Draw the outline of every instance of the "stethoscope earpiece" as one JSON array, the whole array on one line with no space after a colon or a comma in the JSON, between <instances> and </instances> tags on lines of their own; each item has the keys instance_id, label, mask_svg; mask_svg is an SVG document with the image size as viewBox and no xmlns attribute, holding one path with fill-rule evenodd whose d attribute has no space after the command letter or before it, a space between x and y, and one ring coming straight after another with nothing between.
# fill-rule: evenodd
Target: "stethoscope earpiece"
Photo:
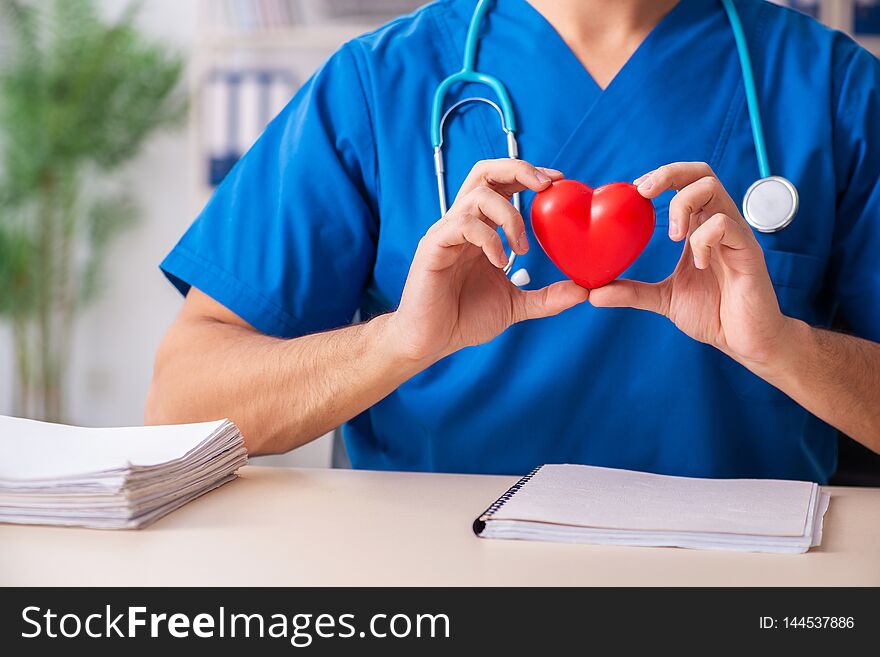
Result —
<instances>
[{"instance_id":1,"label":"stethoscope earpiece","mask_svg":"<svg viewBox=\"0 0 880 657\"><path fill-rule=\"evenodd\" d=\"M523 287L527 285L531 282L530 276L527 270L522 268L516 271L511 275L510 280L512 284L518 287Z\"/></svg>"}]
</instances>

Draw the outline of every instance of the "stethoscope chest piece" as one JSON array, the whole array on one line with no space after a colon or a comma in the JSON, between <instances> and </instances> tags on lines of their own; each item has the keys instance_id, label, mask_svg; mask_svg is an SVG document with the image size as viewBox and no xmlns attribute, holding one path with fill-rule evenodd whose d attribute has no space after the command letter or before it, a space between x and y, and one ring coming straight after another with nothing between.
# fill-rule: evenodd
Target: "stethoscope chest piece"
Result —
<instances>
[{"instance_id":1,"label":"stethoscope chest piece","mask_svg":"<svg viewBox=\"0 0 880 657\"><path fill-rule=\"evenodd\" d=\"M793 184L788 180L779 176L770 176L758 180L750 186L745 195L743 202L743 214L748 224L757 231L765 233L771 233L781 230L790 224L797 213L799 204L798 192Z\"/></svg>"}]
</instances>

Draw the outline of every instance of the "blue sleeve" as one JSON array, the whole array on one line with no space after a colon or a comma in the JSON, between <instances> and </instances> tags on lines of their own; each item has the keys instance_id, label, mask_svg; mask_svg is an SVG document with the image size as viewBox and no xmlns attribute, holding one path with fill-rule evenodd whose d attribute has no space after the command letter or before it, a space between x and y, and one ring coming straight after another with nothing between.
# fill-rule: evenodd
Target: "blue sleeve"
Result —
<instances>
[{"instance_id":1,"label":"blue sleeve","mask_svg":"<svg viewBox=\"0 0 880 657\"><path fill-rule=\"evenodd\" d=\"M339 50L302 88L225 179L203 211L160 266L163 272L184 295L193 285L266 334L282 337L292 337L349 324L358 308L374 262L378 230L376 207L376 160L369 108L352 44Z\"/></svg>"},{"instance_id":2,"label":"blue sleeve","mask_svg":"<svg viewBox=\"0 0 880 657\"><path fill-rule=\"evenodd\" d=\"M835 171L837 182L837 213L829 269L830 283L842 317L855 335L880 342L880 61L846 38L835 72L836 108L834 131Z\"/></svg>"}]
</instances>

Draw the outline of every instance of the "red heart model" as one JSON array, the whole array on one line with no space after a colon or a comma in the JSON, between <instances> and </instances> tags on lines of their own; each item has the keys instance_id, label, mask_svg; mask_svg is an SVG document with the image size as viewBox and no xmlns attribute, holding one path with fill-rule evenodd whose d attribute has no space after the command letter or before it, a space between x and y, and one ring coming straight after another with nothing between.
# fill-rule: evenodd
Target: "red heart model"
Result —
<instances>
[{"instance_id":1,"label":"red heart model","mask_svg":"<svg viewBox=\"0 0 880 657\"><path fill-rule=\"evenodd\" d=\"M560 180L535 196L531 208L531 219L534 232L541 246L550 258L566 275L580 286L591 289L603 286L616 278L635 261L647 244L655 227L655 214L652 202L641 195L633 184L617 182L594 189L583 183L571 180Z\"/></svg>"}]
</instances>

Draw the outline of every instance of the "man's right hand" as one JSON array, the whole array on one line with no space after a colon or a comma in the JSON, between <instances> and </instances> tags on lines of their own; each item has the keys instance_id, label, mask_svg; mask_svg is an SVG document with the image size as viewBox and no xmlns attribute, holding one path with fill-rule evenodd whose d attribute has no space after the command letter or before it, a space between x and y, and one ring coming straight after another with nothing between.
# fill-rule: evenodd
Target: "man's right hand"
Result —
<instances>
[{"instance_id":1,"label":"man's right hand","mask_svg":"<svg viewBox=\"0 0 880 657\"><path fill-rule=\"evenodd\" d=\"M480 162L472 169L448 213L431 227L420 242L410 269L399 307L389 318L390 336L407 357L418 360L437 360L464 347L486 343L516 322L555 315L586 300L590 292L570 281L558 282L539 290L523 291L513 285L503 271L508 259L497 228L502 228L508 243L520 256L529 250L523 218L510 202L513 193L528 189L539 193L562 176L562 172L532 166L524 161L505 158Z\"/></svg>"},{"instance_id":2,"label":"man's right hand","mask_svg":"<svg viewBox=\"0 0 880 657\"><path fill-rule=\"evenodd\" d=\"M243 319L195 287L190 290L180 314L168 332L157 355L153 381L145 415L149 424L173 424L230 417L242 430L250 454L283 453L316 438L367 409L436 360L464 346L487 342L516 321L554 314L587 299L587 291L566 280L539 291L520 291L502 273L507 258L496 229L500 225L519 254L527 252L523 219L507 200L516 190L543 190L561 173L538 169L521 161L503 160L478 164L472 172L449 213L428 231L418 247L398 310L356 325L290 339L265 336Z\"/></svg>"}]
</instances>

